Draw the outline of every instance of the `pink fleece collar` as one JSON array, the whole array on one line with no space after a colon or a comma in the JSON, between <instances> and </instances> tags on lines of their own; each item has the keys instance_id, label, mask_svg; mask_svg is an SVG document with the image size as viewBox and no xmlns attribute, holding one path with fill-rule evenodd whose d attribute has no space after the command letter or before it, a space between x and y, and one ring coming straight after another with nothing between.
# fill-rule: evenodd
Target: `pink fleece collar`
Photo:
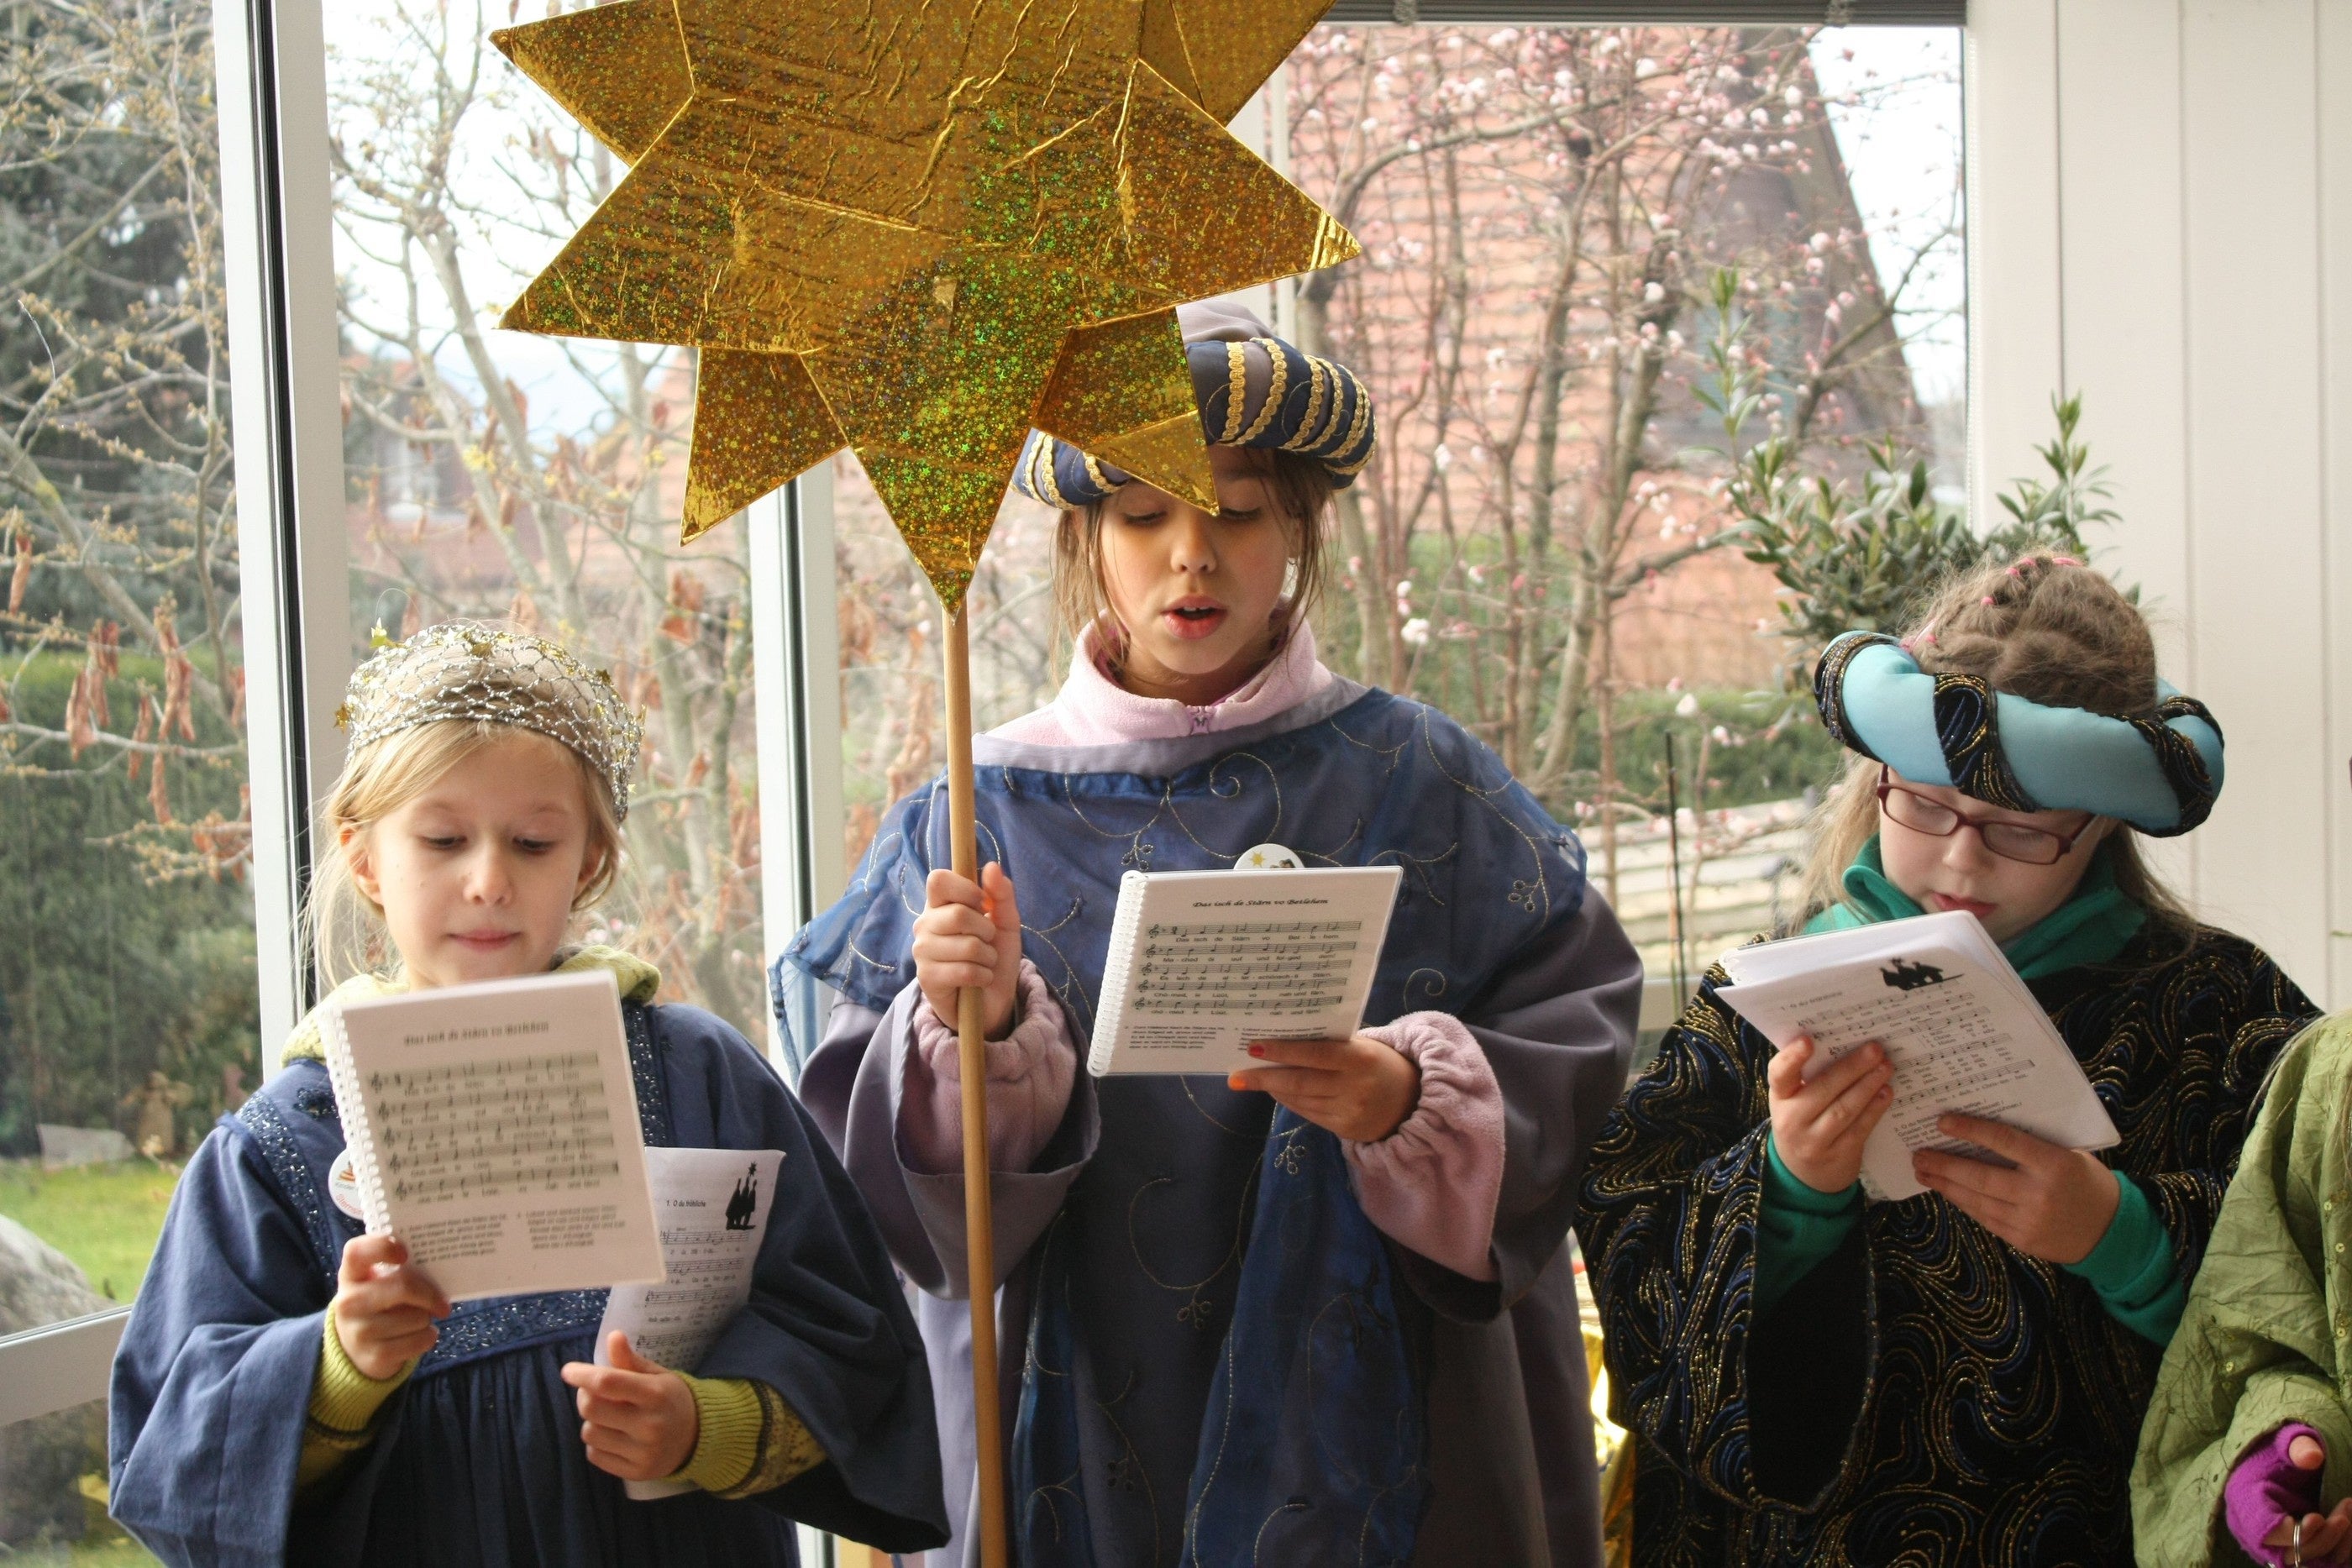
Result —
<instances>
[{"instance_id":1,"label":"pink fleece collar","mask_svg":"<svg viewBox=\"0 0 2352 1568\"><path fill-rule=\"evenodd\" d=\"M1086 746L1176 738L1243 727L1270 720L1330 685L1336 677L1319 662L1311 628L1302 624L1292 632L1278 655L1247 682L1215 703L1195 707L1172 699L1139 696L1117 684L1098 664L1097 628L1082 635L1066 680L1053 703L991 732L1001 739L1047 746Z\"/></svg>"}]
</instances>

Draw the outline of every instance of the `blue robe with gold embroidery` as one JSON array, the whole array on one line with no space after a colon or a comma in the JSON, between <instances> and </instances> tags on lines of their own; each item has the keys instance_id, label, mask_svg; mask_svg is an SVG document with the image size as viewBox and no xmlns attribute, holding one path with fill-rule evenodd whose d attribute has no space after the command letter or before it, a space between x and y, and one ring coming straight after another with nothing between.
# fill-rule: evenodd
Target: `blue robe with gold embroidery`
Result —
<instances>
[{"instance_id":1,"label":"blue robe with gold embroidery","mask_svg":"<svg viewBox=\"0 0 2352 1568\"><path fill-rule=\"evenodd\" d=\"M1602 900L1584 884L1581 850L1481 744L1435 709L1342 682L1256 727L1171 740L1050 748L982 736L976 745L981 856L1001 862L1020 888L1024 947L1084 1045L1123 872L1224 868L1254 845L1277 841L1314 865L1400 865L1403 884L1368 1009L1370 1024L1433 1008L1462 1018L1487 1057L1506 1101L1505 1166L1492 1253L1499 1279L1475 1281L1396 1247L1364 1217L1336 1138L1216 1077L1079 1077L1062 1123L1031 1168L992 1177L1013 1531L1024 1568L1171 1568L1177 1563L1589 1565L1600 1560L1591 1429L1567 1230L1582 1153L1623 1083L1641 965ZM842 996L799 1088L868 1198L900 1268L927 1293L917 1304L939 1387L951 1507L967 1511L972 1478L961 1174L925 1174L900 1159L896 1132L917 990L908 947L929 869L947 862L944 788L932 785L893 809L846 895L778 962L779 1011L794 1017L793 987L814 977ZM931 1564L975 1562L970 1529Z\"/></svg>"},{"instance_id":2,"label":"blue robe with gold embroidery","mask_svg":"<svg viewBox=\"0 0 2352 1568\"><path fill-rule=\"evenodd\" d=\"M916 1330L872 1222L832 1153L764 1061L730 1026L696 1008L625 1004L623 1009L646 1144L784 1151L751 1300L696 1372L758 1379L782 1395L831 1460L755 1498L724 1501L700 1492L650 1503L626 1500L620 1481L589 1465L564 1363L589 1359L606 1292L575 1291L463 1302L442 1325L438 1343L381 1411L372 1444L298 1498L295 1473L341 1249L362 1228L327 1201L326 1176L344 1143L325 1068L297 1061L209 1135L184 1172L115 1362L110 1401L111 1511L165 1563L485 1565L793 1564L793 1519L907 1551L945 1537L929 1380Z\"/></svg>"}]
</instances>

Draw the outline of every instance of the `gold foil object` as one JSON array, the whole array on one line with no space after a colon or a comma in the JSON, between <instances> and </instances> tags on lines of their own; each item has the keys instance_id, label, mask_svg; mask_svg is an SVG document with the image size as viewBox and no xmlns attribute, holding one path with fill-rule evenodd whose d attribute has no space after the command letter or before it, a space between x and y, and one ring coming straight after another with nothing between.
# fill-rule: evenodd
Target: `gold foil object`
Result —
<instances>
[{"instance_id":1,"label":"gold foil object","mask_svg":"<svg viewBox=\"0 0 2352 1568\"><path fill-rule=\"evenodd\" d=\"M504 317L509 329L700 348L698 399L684 523L688 538L844 444L851 445L946 606L960 605L1026 431L1034 424L1194 502L1216 504L1173 306L1345 260L1360 251L1345 230L1223 128L1326 9L1320 0L886 0L844 7L768 0L625 0L493 35L495 44L633 168Z\"/></svg>"},{"instance_id":2,"label":"gold foil object","mask_svg":"<svg viewBox=\"0 0 2352 1568\"><path fill-rule=\"evenodd\" d=\"M800 355L706 349L699 355L696 409L684 508L683 538L687 542L840 448L846 441Z\"/></svg>"}]
</instances>

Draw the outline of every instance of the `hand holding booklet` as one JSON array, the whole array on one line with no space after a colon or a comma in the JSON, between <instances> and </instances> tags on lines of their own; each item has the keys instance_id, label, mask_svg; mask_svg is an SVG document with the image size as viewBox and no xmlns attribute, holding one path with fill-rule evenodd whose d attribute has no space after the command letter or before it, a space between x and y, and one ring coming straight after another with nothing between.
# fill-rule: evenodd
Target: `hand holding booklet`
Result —
<instances>
[{"instance_id":1,"label":"hand holding booklet","mask_svg":"<svg viewBox=\"0 0 2352 1568\"><path fill-rule=\"evenodd\" d=\"M596 1336L594 1361L608 1365L609 1333L621 1331L637 1354L663 1366L682 1371L697 1370L734 1316L747 1305L784 1154L776 1150L649 1147L645 1151L647 1175L660 1224L660 1238L667 1278L659 1283L616 1286L611 1292ZM668 1479L625 1481L626 1496L643 1501L693 1491L690 1482Z\"/></svg>"},{"instance_id":2,"label":"hand holding booklet","mask_svg":"<svg viewBox=\"0 0 2352 1568\"><path fill-rule=\"evenodd\" d=\"M1810 1079L1848 1052L1874 1040L1883 1043L1893 1068L1893 1102L1864 1145L1862 1180L1874 1197L1900 1200L1926 1190L1913 1175L1912 1154L1933 1148L1993 1160L1988 1152L1941 1134L1937 1118L1954 1113L2000 1122L2053 1144L2085 1151L2113 1146L2119 1135L2083 1071L2025 983L1973 915L1949 911L1735 949L1721 960L1733 983L1717 996L1779 1047L1809 1036L1817 1048L1805 1074Z\"/></svg>"},{"instance_id":3,"label":"hand holding booklet","mask_svg":"<svg viewBox=\"0 0 2352 1568\"><path fill-rule=\"evenodd\" d=\"M1258 1065L1245 1051L1252 1040L1346 1038L1360 1025L1402 876L1398 867L1125 873L1110 936L1088 1065L1092 1073L1225 1073Z\"/></svg>"},{"instance_id":4,"label":"hand holding booklet","mask_svg":"<svg viewBox=\"0 0 2352 1568\"><path fill-rule=\"evenodd\" d=\"M322 1011L325 1055L351 1155L362 1217L371 1233L396 1235L451 1301L661 1281L664 1263L647 1187L644 1145L615 983L607 971L484 982L332 1004Z\"/></svg>"}]
</instances>

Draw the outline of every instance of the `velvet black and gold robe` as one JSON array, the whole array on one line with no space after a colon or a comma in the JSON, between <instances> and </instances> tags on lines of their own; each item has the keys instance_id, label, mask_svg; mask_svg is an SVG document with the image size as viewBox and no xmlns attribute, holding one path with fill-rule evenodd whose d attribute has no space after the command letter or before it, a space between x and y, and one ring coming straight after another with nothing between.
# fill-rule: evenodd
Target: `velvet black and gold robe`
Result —
<instances>
[{"instance_id":1,"label":"velvet black and gold robe","mask_svg":"<svg viewBox=\"0 0 2352 1568\"><path fill-rule=\"evenodd\" d=\"M2130 1564L2128 1473L2162 1349L2109 1318L2090 1283L2007 1246L1935 1194L1869 1206L1843 1245L1757 1322L1752 1290L1769 1123L1765 1068L1774 1048L1717 998L1717 968L1612 1116L1588 1164L1580 1232L1605 1328L1613 1417L1633 1433L1637 1564ZM2153 919L2109 962L2080 966L2029 983L2094 1084L2122 1137L2102 1158L2144 1184L2173 1240L2184 1279L2197 1268L2267 1067L2315 1009L2273 962L2245 940L2205 928L2187 936Z\"/></svg>"}]
</instances>

